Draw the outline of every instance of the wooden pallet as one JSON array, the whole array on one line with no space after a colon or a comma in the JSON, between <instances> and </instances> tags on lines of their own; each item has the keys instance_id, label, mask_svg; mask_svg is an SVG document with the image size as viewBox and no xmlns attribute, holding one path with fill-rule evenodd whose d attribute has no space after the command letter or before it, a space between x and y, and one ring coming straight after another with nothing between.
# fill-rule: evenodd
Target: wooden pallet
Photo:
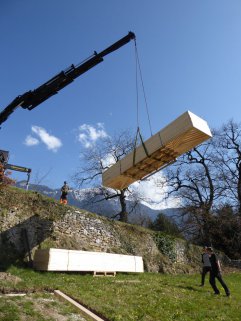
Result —
<instances>
[{"instance_id":1,"label":"wooden pallet","mask_svg":"<svg viewBox=\"0 0 241 321\"><path fill-rule=\"evenodd\" d=\"M102 173L102 184L107 187L112 187L110 188L121 190L129 186L129 185L174 162L176 158L200 144L211 137L212 135L208 125L205 121L191 112L187 111L167 126L144 142L145 149L142 144L137 147L134 154L134 151L129 154Z\"/></svg>"},{"instance_id":2,"label":"wooden pallet","mask_svg":"<svg viewBox=\"0 0 241 321\"><path fill-rule=\"evenodd\" d=\"M93 274L94 277L101 276L109 276L114 277L116 276L116 272L99 271L94 271Z\"/></svg>"}]
</instances>

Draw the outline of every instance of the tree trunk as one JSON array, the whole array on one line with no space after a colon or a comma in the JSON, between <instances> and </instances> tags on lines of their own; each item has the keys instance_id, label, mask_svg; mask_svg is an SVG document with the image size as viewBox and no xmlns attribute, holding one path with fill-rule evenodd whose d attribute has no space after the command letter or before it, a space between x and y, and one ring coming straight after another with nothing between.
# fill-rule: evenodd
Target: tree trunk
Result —
<instances>
[{"instance_id":1,"label":"tree trunk","mask_svg":"<svg viewBox=\"0 0 241 321\"><path fill-rule=\"evenodd\" d=\"M237 189L238 199L239 205L238 203L239 209L239 215L241 218L241 162L238 166L238 180Z\"/></svg>"},{"instance_id":2,"label":"tree trunk","mask_svg":"<svg viewBox=\"0 0 241 321\"><path fill-rule=\"evenodd\" d=\"M205 212L203 216L204 216L203 229L202 227L203 235L203 243L209 246L212 246L212 240L210 231L210 227L211 217L210 213Z\"/></svg>"},{"instance_id":3,"label":"tree trunk","mask_svg":"<svg viewBox=\"0 0 241 321\"><path fill-rule=\"evenodd\" d=\"M119 197L121 208L121 212L119 214L120 218L118 219L123 222L128 222L128 215L126 207L125 192L125 190L121 190L120 196Z\"/></svg>"}]
</instances>

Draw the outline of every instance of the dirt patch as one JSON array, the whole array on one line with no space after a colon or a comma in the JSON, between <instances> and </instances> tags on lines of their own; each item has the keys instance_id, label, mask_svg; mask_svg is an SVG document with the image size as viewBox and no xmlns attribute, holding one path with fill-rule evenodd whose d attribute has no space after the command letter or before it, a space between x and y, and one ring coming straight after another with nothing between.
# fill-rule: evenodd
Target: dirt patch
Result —
<instances>
[{"instance_id":1,"label":"dirt patch","mask_svg":"<svg viewBox=\"0 0 241 321\"><path fill-rule=\"evenodd\" d=\"M6 281L16 284L21 281L22 281L21 278L18 277L10 274L11 273L4 272L0 272L0 281L3 280L1 281Z\"/></svg>"},{"instance_id":2,"label":"dirt patch","mask_svg":"<svg viewBox=\"0 0 241 321\"><path fill-rule=\"evenodd\" d=\"M75 310L71 305L67 304L63 304L63 302L58 300L53 294L33 294L28 294L24 296L19 297L13 296L1 296L0 301L0 320L5 320L6 316L10 321L8 313L11 309L16 311L20 321L28 321L43 320L44 317L49 320L54 321L54 320L63 321L87 321L87 319L75 311ZM12 320L15 320L14 315L12 315Z\"/></svg>"},{"instance_id":3,"label":"dirt patch","mask_svg":"<svg viewBox=\"0 0 241 321\"><path fill-rule=\"evenodd\" d=\"M36 310L37 310L43 315L53 318L54 320L65 321L68 319L67 317L60 314L59 313L58 309L55 307L55 309L54 309L52 304L56 301L55 300L51 298L50 299L44 298L38 298L33 301L35 311Z\"/></svg>"},{"instance_id":4,"label":"dirt patch","mask_svg":"<svg viewBox=\"0 0 241 321\"><path fill-rule=\"evenodd\" d=\"M29 300L32 300L34 307L35 310L39 311L41 315L46 316L53 319L53 320L64 321L86 321L86 319L81 316L73 311L71 306L65 310L64 305L61 301L57 300L53 295L47 295L49 296L41 297L28 297Z\"/></svg>"}]
</instances>

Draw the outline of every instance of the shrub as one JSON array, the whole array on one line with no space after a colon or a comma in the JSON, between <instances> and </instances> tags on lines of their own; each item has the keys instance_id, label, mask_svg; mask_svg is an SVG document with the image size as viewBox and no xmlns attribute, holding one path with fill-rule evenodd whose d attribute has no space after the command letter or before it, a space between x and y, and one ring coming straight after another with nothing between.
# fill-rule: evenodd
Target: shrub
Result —
<instances>
[{"instance_id":1,"label":"shrub","mask_svg":"<svg viewBox=\"0 0 241 321\"><path fill-rule=\"evenodd\" d=\"M154 239L160 252L164 254L166 256L172 261L174 262L176 260L175 245L175 240L173 237L162 232L158 232L156 233L155 234Z\"/></svg>"},{"instance_id":2,"label":"shrub","mask_svg":"<svg viewBox=\"0 0 241 321\"><path fill-rule=\"evenodd\" d=\"M150 228L156 231L159 231L167 233L167 234L179 237L181 236L181 233L178 227L174 221L169 217L162 213L161 212L151 224L149 224L149 228Z\"/></svg>"},{"instance_id":3,"label":"shrub","mask_svg":"<svg viewBox=\"0 0 241 321\"><path fill-rule=\"evenodd\" d=\"M3 188L10 185L14 185L15 183L15 181L9 177L11 174L12 173L8 171L6 172L5 172L2 164L0 164L0 188Z\"/></svg>"}]
</instances>

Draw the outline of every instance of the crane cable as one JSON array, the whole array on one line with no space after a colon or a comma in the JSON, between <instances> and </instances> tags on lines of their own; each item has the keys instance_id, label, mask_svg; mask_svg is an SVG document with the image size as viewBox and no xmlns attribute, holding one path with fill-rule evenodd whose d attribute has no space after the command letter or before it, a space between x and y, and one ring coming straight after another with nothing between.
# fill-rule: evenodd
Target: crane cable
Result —
<instances>
[{"instance_id":1,"label":"crane cable","mask_svg":"<svg viewBox=\"0 0 241 321\"><path fill-rule=\"evenodd\" d=\"M139 123L139 101L138 72L139 72L140 77L141 81L142 89L144 97L147 115L149 124L149 128L151 133L151 137L153 135L151 125L149 112L146 95L145 92L144 84L141 70L136 41L136 38L135 41L135 51L136 71L136 114L137 126L137 130L134 143L133 160L133 166L135 166L136 147L138 139L138 134L140 139L144 150L147 157L151 157L150 156L144 143L141 133Z\"/></svg>"},{"instance_id":2,"label":"crane cable","mask_svg":"<svg viewBox=\"0 0 241 321\"><path fill-rule=\"evenodd\" d=\"M136 91L137 99L136 97L137 111L137 129L139 126L139 99L138 80L138 70L139 72L142 88L143 94L145 102L146 111L148 119L151 136L153 135L152 130L150 118L148 106L147 99L145 91L145 89L142 74L139 57L137 47L136 39L134 40L135 46L135 52L136 70Z\"/></svg>"}]
</instances>

